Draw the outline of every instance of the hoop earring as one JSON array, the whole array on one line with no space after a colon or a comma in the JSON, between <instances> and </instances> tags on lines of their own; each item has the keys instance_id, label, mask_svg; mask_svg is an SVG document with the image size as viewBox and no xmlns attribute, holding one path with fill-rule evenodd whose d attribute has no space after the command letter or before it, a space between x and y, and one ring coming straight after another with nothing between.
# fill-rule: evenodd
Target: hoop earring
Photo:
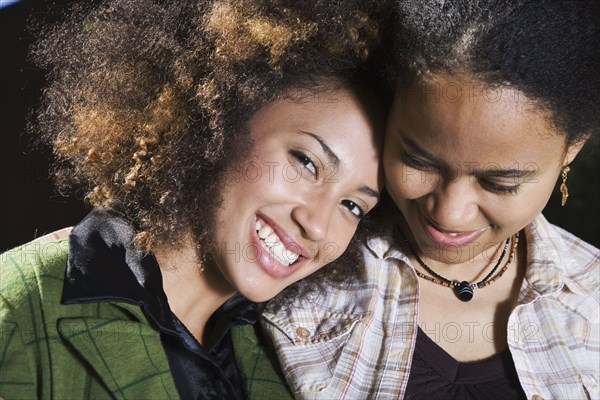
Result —
<instances>
[{"instance_id":1,"label":"hoop earring","mask_svg":"<svg viewBox=\"0 0 600 400\"><path fill-rule=\"evenodd\" d=\"M561 173L562 178L562 182L559 189L562 194L561 205L561 206L565 206L566 203L569 196L567 184L567 180L568 172L570 171L570 167L568 166L563 166Z\"/></svg>"}]
</instances>

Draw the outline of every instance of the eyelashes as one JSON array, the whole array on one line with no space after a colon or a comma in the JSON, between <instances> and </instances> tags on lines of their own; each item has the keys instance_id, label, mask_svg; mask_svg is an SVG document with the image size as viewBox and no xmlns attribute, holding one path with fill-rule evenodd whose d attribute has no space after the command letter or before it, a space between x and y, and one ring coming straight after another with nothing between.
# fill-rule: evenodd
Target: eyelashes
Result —
<instances>
[{"instance_id":1,"label":"eyelashes","mask_svg":"<svg viewBox=\"0 0 600 400\"><path fill-rule=\"evenodd\" d=\"M319 170L317 167L317 165L309 156L302 152L297 150L290 150L290 154L312 174L316 179L319 175Z\"/></svg>"},{"instance_id":2,"label":"eyelashes","mask_svg":"<svg viewBox=\"0 0 600 400\"><path fill-rule=\"evenodd\" d=\"M484 189L494 194L507 195L512 195L517 194L521 186L520 184L514 185L503 185L484 179L478 179L479 185ZM431 163L408 154L404 152L401 157L402 162L412 168L427 172L436 172L443 173L441 168Z\"/></svg>"},{"instance_id":3,"label":"eyelashes","mask_svg":"<svg viewBox=\"0 0 600 400\"><path fill-rule=\"evenodd\" d=\"M483 188L491 192L498 194L516 194L521 186L519 185L507 186L498 184L493 182L481 180L479 183Z\"/></svg>"},{"instance_id":4,"label":"eyelashes","mask_svg":"<svg viewBox=\"0 0 600 400\"><path fill-rule=\"evenodd\" d=\"M307 170L312 174L315 180L319 178L321 170L318 163L315 163L308 155L301 151L297 150L290 150L289 153ZM358 219L360 219L367 213L364 209L354 202L346 199L341 201L341 203L344 207L348 209L350 213Z\"/></svg>"},{"instance_id":5,"label":"eyelashes","mask_svg":"<svg viewBox=\"0 0 600 400\"><path fill-rule=\"evenodd\" d=\"M406 153L405 152L402 156L402 160L403 162L411 167L418 169L427 171L431 171L438 170L438 168L434 165L421 159L412 156Z\"/></svg>"},{"instance_id":6,"label":"eyelashes","mask_svg":"<svg viewBox=\"0 0 600 400\"><path fill-rule=\"evenodd\" d=\"M343 205L354 215L359 219L360 219L367 213L362 208L352 201L350 200L342 200L342 205Z\"/></svg>"}]
</instances>

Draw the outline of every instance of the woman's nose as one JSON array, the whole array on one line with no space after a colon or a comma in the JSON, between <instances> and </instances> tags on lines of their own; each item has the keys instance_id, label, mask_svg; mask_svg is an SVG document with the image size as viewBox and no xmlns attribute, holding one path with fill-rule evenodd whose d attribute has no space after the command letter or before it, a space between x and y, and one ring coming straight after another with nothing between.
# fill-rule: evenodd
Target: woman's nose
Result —
<instances>
[{"instance_id":1,"label":"woman's nose","mask_svg":"<svg viewBox=\"0 0 600 400\"><path fill-rule=\"evenodd\" d=\"M321 241L327 238L328 233L333 213L337 204L331 197L325 194L313 194L306 197L295 206L292 212L292 218L298 223L302 230L303 235L308 239L314 241Z\"/></svg>"},{"instance_id":2,"label":"woman's nose","mask_svg":"<svg viewBox=\"0 0 600 400\"><path fill-rule=\"evenodd\" d=\"M467 177L462 177L455 179L441 182L430 197L428 206L430 215L441 228L448 230L462 230L472 228L472 222L477 218L477 214L479 207L477 201L478 197L472 183Z\"/></svg>"}]
</instances>

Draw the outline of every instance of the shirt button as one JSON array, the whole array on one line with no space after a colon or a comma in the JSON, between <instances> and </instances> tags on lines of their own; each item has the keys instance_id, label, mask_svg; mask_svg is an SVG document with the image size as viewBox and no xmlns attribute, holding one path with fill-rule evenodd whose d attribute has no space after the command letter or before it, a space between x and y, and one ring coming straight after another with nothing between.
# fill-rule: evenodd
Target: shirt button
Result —
<instances>
[{"instance_id":1,"label":"shirt button","mask_svg":"<svg viewBox=\"0 0 600 400\"><path fill-rule=\"evenodd\" d=\"M532 396L531 400L544 400L542 396L537 394L536 394Z\"/></svg>"},{"instance_id":2,"label":"shirt button","mask_svg":"<svg viewBox=\"0 0 600 400\"><path fill-rule=\"evenodd\" d=\"M310 334L309 330L303 327L299 327L296 329L296 333L299 338L306 339L310 336Z\"/></svg>"}]
</instances>

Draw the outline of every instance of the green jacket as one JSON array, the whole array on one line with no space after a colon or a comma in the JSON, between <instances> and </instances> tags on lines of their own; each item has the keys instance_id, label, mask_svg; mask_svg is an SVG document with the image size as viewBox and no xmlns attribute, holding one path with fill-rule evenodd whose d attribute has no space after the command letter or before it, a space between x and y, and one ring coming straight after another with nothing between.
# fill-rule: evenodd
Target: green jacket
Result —
<instances>
[{"instance_id":1,"label":"green jacket","mask_svg":"<svg viewBox=\"0 0 600 400\"><path fill-rule=\"evenodd\" d=\"M140 307L122 302L102 302L60 305L68 250L68 228L44 237L0 255L0 397L7 400L16 399L179 399L161 341L159 332L151 326ZM291 397L271 357L266 357L253 326L238 326L232 331L238 364L249 399L285 399ZM258 390L253 385L255 381L262 382Z\"/></svg>"}]
</instances>

